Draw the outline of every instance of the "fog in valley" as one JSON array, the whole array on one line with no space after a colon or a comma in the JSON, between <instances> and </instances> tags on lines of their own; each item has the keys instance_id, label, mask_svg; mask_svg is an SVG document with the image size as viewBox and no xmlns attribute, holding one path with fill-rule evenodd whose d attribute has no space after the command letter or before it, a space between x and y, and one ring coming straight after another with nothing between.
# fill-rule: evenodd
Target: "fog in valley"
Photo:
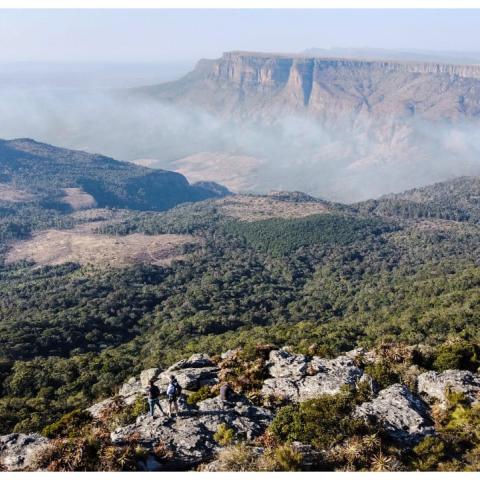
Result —
<instances>
[{"instance_id":1,"label":"fog in valley","mask_svg":"<svg viewBox=\"0 0 480 480\"><path fill-rule=\"evenodd\" d=\"M192 181L213 180L223 183L234 191L253 192L267 192L271 190L300 190L330 200L352 202L464 175L480 174L480 134L476 123L451 124L439 122L434 125L419 120L390 118L378 123L346 120L343 125L323 125L311 119L291 116L277 119L274 124L240 123L213 115L199 109L162 104L152 98L128 95L128 88L177 79L194 66L186 64L73 64L69 65L12 63L3 65L0 74L0 139L26 137L64 147L104 154L122 160L134 161L143 165L181 171Z\"/></svg>"}]
</instances>

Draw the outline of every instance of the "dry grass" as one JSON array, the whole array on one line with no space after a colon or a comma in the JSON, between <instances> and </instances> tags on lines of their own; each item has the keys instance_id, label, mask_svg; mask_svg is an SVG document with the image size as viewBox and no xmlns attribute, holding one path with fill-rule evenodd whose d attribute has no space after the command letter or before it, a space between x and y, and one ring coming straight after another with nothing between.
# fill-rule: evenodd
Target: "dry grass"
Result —
<instances>
[{"instance_id":1,"label":"dry grass","mask_svg":"<svg viewBox=\"0 0 480 480\"><path fill-rule=\"evenodd\" d=\"M182 245L195 243L199 240L190 235L161 235L149 236L142 234L134 234L118 237L96 234L90 231L91 225L85 224L75 230L48 230L37 233L30 239L14 243L7 254L6 263L12 263L22 260L32 261L39 265L56 265L71 262L88 265L120 267L138 263L145 263L157 265L169 265L174 260L183 258L180 249Z\"/></svg>"},{"instance_id":2,"label":"dry grass","mask_svg":"<svg viewBox=\"0 0 480 480\"><path fill-rule=\"evenodd\" d=\"M16 188L10 184L0 183L0 201L15 202L20 202L32 200L35 196L23 190Z\"/></svg>"},{"instance_id":3,"label":"dry grass","mask_svg":"<svg viewBox=\"0 0 480 480\"><path fill-rule=\"evenodd\" d=\"M271 218L295 218L304 217L315 214L325 213L329 210L323 202L291 202L279 200L273 197L264 196L242 195L235 195L235 196L223 198L215 202L225 215L244 221L252 221L263 220Z\"/></svg>"},{"instance_id":4,"label":"dry grass","mask_svg":"<svg viewBox=\"0 0 480 480\"><path fill-rule=\"evenodd\" d=\"M74 210L81 210L86 209L93 208L97 206L97 202L93 196L85 192L80 188L63 188L65 195L62 199L62 201L70 206Z\"/></svg>"}]
</instances>

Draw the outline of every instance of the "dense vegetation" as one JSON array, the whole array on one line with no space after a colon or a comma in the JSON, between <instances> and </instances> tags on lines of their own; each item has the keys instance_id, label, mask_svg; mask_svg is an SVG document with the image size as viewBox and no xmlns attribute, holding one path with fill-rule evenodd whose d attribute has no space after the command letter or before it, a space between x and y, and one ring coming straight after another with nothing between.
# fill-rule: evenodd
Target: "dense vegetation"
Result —
<instances>
[{"instance_id":1,"label":"dense vegetation","mask_svg":"<svg viewBox=\"0 0 480 480\"><path fill-rule=\"evenodd\" d=\"M473 344L479 340L480 230L472 213L465 219L452 214L459 221L439 220L436 208L422 204L431 213L412 216L429 218L427 222L390 209L391 199L379 200L373 209L364 204L332 209L330 214L290 220L276 219L248 223L225 218L212 201L180 206L165 213L129 212L124 221L100 226L100 232L119 235L135 232L156 233L191 233L203 237L204 243L193 247L189 256L167 268L143 265L113 270L102 270L73 264L36 269L26 263L0 267L0 381L0 432L41 430L64 414L111 394L129 376L147 367L168 365L187 354L200 351L217 354L229 348L264 342L279 346L290 344L298 351L330 355L361 345L373 346L390 341L439 345L452 337ZM68 228L78 221L66 212L36 204L2 202L0 224L6 233L0 238L0 254L11 239L28 236L31 231L54 226ZM448 204L440 194L434 201L446 212Z\"/></svg>"},{"instance_id":2,"label":"dense vegetation","mask_svg":"<svg viewBox=\"0 0 480 480\"><path fill-rule=\"evenodd\" d=\"M0 183L7 183L34 195L43 207L64 210L68 207L62 203L63 188L76 187L93 196L100 207L110 207L129 208L141 210L165 210L183 202L202 200L225 195L228 191L219 185L204 183L197 185L190 185L184 176L174 172L148 169L126 162L122 162L103 156L59 148L26 139L18 139L10 141L0 140Z\"/></svg>"}]
</instances>

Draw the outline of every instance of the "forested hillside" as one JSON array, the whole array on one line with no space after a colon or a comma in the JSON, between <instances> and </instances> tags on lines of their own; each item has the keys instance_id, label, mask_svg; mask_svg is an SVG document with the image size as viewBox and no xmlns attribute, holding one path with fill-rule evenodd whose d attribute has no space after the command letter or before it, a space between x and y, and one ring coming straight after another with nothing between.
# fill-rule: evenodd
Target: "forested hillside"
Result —
<instances>
[{"instance_id":1,"label":"forested hillside","mask_svg":"<svg viewBox=\"0 0 480 480\"><path fill-rule=\"evenodd\" d=\"M111 394L128 377L147 367L165 366L196 351L216 355L229 348L266 343L278 346L291 345L297 351L331 357L360 345L369 347L393 342L403 344L428 344L440 349L445 341L461 342L467 353L479 340L480 228L477 224L476 181L467 179L421 190L414 196L422 207L421 214L407 214L393 205L403 198L388 198L351 206L330 205L327 212L300 218L281 218L247 221L229 216L217 200L182 205L166 212L126 211L114 221L93 222L98 235L121 236L136 234L190 234L202 241L185 247L183 258L163 267L142 262L119 268L72 264L37 266L28 261L2 264L0 271L0 376L1 380L0 421L2 432L39 430L73 409L84 407ZM22 226L19 231L8 227L2 238L2 263L16 237L28 237L32 231L48 228L70 228L86 222L81 216L37 205L34 216L28 201L12 203L2 201L2 221ZM468 216L457 216L457 208L466 208L463 198L469 198Z\"/></svg>"},{"instance_id":2,"label":"forested hillside","mask_svg":"<svg viewBox=\"0 0 480 480\"><path fill-rule=\"evenodd\" d=\"M165 210L183 202L196 201L225 195L229 192L220 186L206 182L198 185L190 185L184 176L170 171L150 169L126 162L122 162L100 155L95 155L84 152L64 149L26 139L0 140L0 183L9 185L18 192L22 192L35 204L43 208L51 208L62 211L68 210L69 206L65 199L65 189L77 188L90 195L99 207L131 208L141 210Z\"/></svg>"}]
</instances>

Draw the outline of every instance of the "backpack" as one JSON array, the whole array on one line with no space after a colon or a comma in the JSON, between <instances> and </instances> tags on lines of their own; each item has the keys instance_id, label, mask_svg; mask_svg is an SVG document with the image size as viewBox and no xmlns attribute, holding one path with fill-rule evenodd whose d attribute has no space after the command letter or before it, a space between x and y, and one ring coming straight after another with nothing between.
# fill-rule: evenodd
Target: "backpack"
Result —
<instances>
[{"instance_id":1,"label":"backpack","mask_svg":"<svg viewBox=\"0 0 480 480\"><path fill-rule=\"evenodd\" d=\"M168 386L167 391L167 395L170 397L177 398L180 396L182 389L180 385L177 382L173 383L171 382Z\"/></svg>"},{"instance_id":2,"label":"backpack","mask_svg":"<svg viewBox=\"0 0 480 480\"><path fill-rule=\"evenodd\" d=\"M160 391L158 387L159 386L154 385L152 386L150 386L148 390L149 396L149 398L154 399L159 397L160 395Z\"/></svg>"}]
</instances>

